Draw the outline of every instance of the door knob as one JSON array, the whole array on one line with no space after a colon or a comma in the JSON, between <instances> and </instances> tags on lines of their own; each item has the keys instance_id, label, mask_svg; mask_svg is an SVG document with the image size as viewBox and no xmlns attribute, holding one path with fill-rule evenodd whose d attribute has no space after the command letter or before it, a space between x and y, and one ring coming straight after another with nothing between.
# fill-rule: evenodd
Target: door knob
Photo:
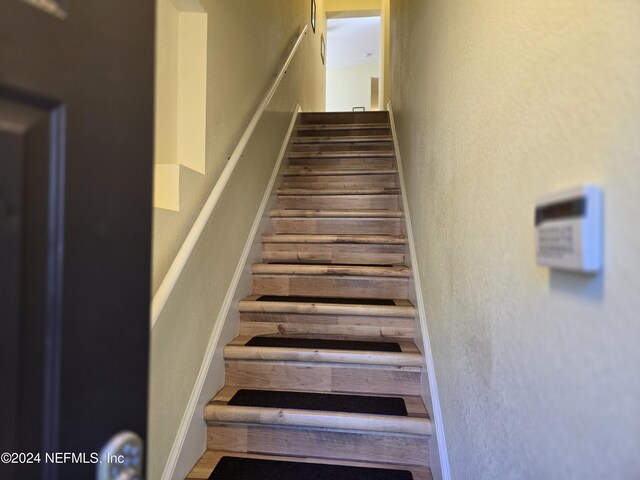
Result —
<instances>
[{"instance_id":1,"label":"door knob","mask_svg":"<svg viewBox=\"0 0 640 480\"><path fill-rule=\"evenodd\" d=\"M97 480L143 480L143 441L138 435L130 431L123 431L113 436L100 452L100 460L97 471Z\"/></svg>"}]
</instances>

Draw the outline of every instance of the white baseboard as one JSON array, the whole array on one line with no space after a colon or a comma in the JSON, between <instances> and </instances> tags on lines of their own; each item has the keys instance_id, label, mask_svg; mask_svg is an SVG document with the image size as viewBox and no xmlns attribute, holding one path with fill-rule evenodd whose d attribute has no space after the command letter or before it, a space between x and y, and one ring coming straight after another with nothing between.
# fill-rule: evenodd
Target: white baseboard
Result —
<instances>
[{"instance_id":1,"label":"white baseboard","mask_svg":"<svg viewBox=\"0 0 640 480\"><path fill-rule=\"evenodd\" d=\"M260 261L262 249L259 233L266 230L269 218L267 213L276 200L274 192L277 181L281 175L281 168L297 118L302 108L297 105L271 176L230 285L216 319L200 369L162 475L161 480L183 480L202 455L206 449L206 426L203 415L205 405L224 384L224 368L223 349L226 344L237 335L239 327L239 312L237 308L231 308L251 292L251 265Z\"/></svg>"},{"instance_id":2,"label":"white baseboard","mask_svg":"<svg viewBox=\"0 0 640 480\"><path fill-rule=\"evenodd\" d=\"M416 344L421 349L425 362L427 382L423 377L423 399L434 424L434 433L432 437L430 459L432 473L435 480L451 480L442 416L438 393L425 310L417 264L412 260L417 258L403 173L401 156L399 148L394 116L390 101L388 107L397 162L398 174L400 183L403 209L405 221L409 257L407 261L412 270L412 279L413 285L412 292L415 297L410 299L418 311L418 324L416 330Z\"/></svg>"}]
</instances>

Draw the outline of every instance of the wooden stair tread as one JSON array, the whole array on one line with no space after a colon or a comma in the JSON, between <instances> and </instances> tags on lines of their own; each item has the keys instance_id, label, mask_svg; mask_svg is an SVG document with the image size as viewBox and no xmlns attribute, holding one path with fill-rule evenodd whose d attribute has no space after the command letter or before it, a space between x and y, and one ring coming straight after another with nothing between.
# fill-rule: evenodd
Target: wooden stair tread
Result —
<instances>
[{"instance_id":1,"label":"wooden stair tread","mask_svg":"<svg viewBox=\"0 0 640 480\"><path fill-rule=\"evenodd\" d=\"M205 406L204 418L209 423L222 423L233 422L254 424L283 425L299 427L344 430L356 430L360 432L383 432L413 435L431 435L431 423L421 398L414 396L403 396L408 414L404 416L333 411L309 410L286 408L262 407L229 405L227 404L240 388L226 386Z\"/></svg>"},{"instance_id":2,"label":"wooden stair tread","mask_svg":"<svg viewBox=\"0 0 640 480\"><path fill-rule=\"evenodd\" d=\"M365 143L372 142L370 143L378 142L383 143L390 142L394 139L391 135L385 134L380 135L372 135L350 136L319 136L313 137L309 136L299 137L293 137L293 144L304 144L327 143Z\"/></svg>"},{"instance_id":3,"label":"wooden stair tread","mask_svg":"<svg viewBox=\"0 0 640 480\"><path fill-rule=\"evenodd\" d=\"M367 157L325 158L316 158L310 157L304 158L290 159L289 168L320 167L331 167L343 169L356 168L364 168L373 167L390 168L395 166L395 158L391 157L365 158Z\"/></svg>"},{"instance_id":4,"label":"wooden stair tread","mask_svg":"<svg viewBox=\"0 0 640 480\"><path fill-rule=\"evenodd\" d=\"M413 318L415 315L415 307L407 300L394 300L395 305L372 305L333 303L280 302L259 301L260 295L252 295L240 301L239 306L240 312L279 313L288 313L311 314L370 316L393 317L400 317Z\"/></svg>"},{"instance_id":5,"label":"wooden stair tread","mask_svg":"<svg viewBox=\"0 0 640 480\"><path fill-rule=\"evenodd\" d=\"M370 129L390 129L390 123L358 123L356 124L305 124L296 126L296 129L300 131L315 130L347 130Z\"/></svg>"},{"instance_id":6,"label":"wooden stair tread","mask_svg":"<svg viewBox=\"0 0 640 480\"><path fill-rule=\"evenodd\" d=\"M343 276L388 277L401 277L406 278L411 277L411 269L406 266L370 266L342 265L321 265L299 264L280 264L260 263L252 265L252 274L258 274L281 275L320 275Z\"/></svg>"},{"instance_id":7,"label":"wooden stair tread","mask_svg":"<svg viewBox=\"0 0 640 480\"><path fill-rule=\"evenodd\" d=\"M373 170L392 169L397 171L396 167L392 166L375 164L367 164L363 163L366 159L351 159L354 160L363 160L362 162L356 163L325 163L303 164L291 164L287 167L287 171L293 172L308 171L322 171L327 170L343 172L348 172L352 170Z\"/></svg>"},{"instance_id":8,"label":"wooden stair tread","mask_svg":"<svg viewBox=\"0 0 640 480\"><path fill-rule=\"evenodd\" d=\"M339 244L335 243L321 244L299 243L263 243L262 263L277 263L331 265L383 265L400 266L405 264L405 258L404 245L366 244Z\"/></svg>"},{"instance_id":9,"label":"wooden stair tread","mask_svg":"<svg viewBox=\"0 0 640 480\"><path fill-rule=\"evenodd\" d=\"M302 168L290 167L284 171L283 175L287 177L294 176L343 176L366 175L386 175L397 174L398 172L396 168L375 168L371 167L367 168L346 168L324 167L310 167L306 166Z\"/></svg>"},{"instance_id":10,"label":"wooden stair tread","mask_svg":"<svg viewBox=\"0 0 640 480\"><path fill-rule=\"evenodd\" d=\"M326 194L321 191L312 192L308 190L303 194L282 194L278 195L276 208L286 210L380 210L400 210L400 200L398 194L394 193L358 194L343 194L344 191ZM327 234L385 234L400 235L402 231L394 232L346 231L337 230L336 231L312 232L278 232L282 233L304 233Z\"/></svg>"},{"instance_id":11,"label":"wooden stair tread","mask_svg":"<svg viewBox=\"0 0 640 480\"><path fill-rule=\"evenodd\" d=\"M310 234L306 235L270 234L266 234L262 236L262 241L266 243L300 243L321 244L325 243L344 244L394 244L392 245L406 244L406 237L399 235L331 235Z\"/></svg>"},{"instance_id":12,"label":"wooden stair tread","mask_svg":"<svg viewBox=\"0 0 640 480\"><path fill-rule=\"evenodd\" d=\"M321 196L334 195L341 196L364 195L396 195L400 193L398 187L374 187L364 188L358 187L338 188L340 189L323 187L321 188L313 188L312 185L304 188L290 187L282 187L277 189L278 195L291 196L299 196L310 195Z\"/></svg>"},{"instance_id":13,"label":"wooden stair tread","mask_svg":"<svg viewBox=\"0 0 640 480\"><path fill-rule=\"evenodd\" d=\"M396 395L392 393L387 394L379 394L375 396L384 397L399 397L404 400L407 410L408 416L412 416L415 418L428 418L428 414L420 396L416 396ZM225 404L242 388L240 387L229 386L225 385L210 401L209 403L214 403L220 405ZM333 412L329 411L326 413L348 413L346 412ZM260 390L279 390L277 389L257 389ZM353 395L366 397L367 395ZM290 390L294 392L298 390ZM256 408L263 408L261 407L253 407Z\"/></svg>"},{"instance_id":14,"label":"wooden stair tread","mask_svg":"<svg viewBox=\"0 0 640 480\"><path fill-rule=\"evenodd\" d=\"M345 142L341 143L329 142L307 143L301 143L293 144L289 153L317 153L321 154L333 152L389 152L392 146L392 142L388 141L381 142L371 141L366 142Z\"/></svg>"},{"instance_id":15,"label":"wooden stair tread","mask_svg":"<svg viewBox=\"0 0 640 480\"><path fill-rule=\"evenodd\" d=\"M333 334L297 333L293 334L278 333L255 336L251 335L240 335L235 338L241 338L240 343L258 338L259 340L266 339L275 338L279 340L296 339L328 341L330 342L335 341L360 342L376 344L379 343L395 345L396 344L401 347L402 352L390 352L393 353L415 353L418 349L413 343L413 339L393 339L381 338L377 336L356 336L349 334ZM320 350L337 349L332 348L314 347L315 350ZM277 347L271 346L267 348L305 348L303 347ZM345 351L371 351L369 350L349 350L345 349ZM391 318L386 321L393 322Z\"/></svg>"},{"instance_id":16,"label":"wooden stair tread","mask_svg":"<svg viewBox=\"0 0 640 480\"><path fill-rule=\"evenodd\" d=\"M307 210L303 209L275 209L270 212L270 217L292 217L297 218L301 217L314 218L402 218L404 213L400 210L345 210L327 210L311 209Z\"/></svg>"},{"instance_id":17,"label":"wooden stair tread","mask_svg":"<svg viewBox=\"0 0 640 480\"><path fill-rule=\"evenodd\" d=\"M249 347L244 345L253 337L249 336L238 336L224 348L224 359L247 360L282 361L290 361L310 363L329 363L363 365L377 365L415 367L422 367L422 356L413 342L398 342L402 350L401 352L389 352L319 349L263 347Z\"/></svg>"},{"instance_id":18,"label":"wooden stair tread","mask_svg":"<svg viewBox=\"0 0 640 480\"><path fill-rule=\"evenodd\" d=\"M278 191L278 196L308 195L321 196L340 195L344 196L351 195L398 195L399 191L398 183L395 178L392 178L388 175L341 175L339 176L287 176ZM292 191L290 190L298 190L298 192Z\"/></svg>"},{"instance_id":19,"label":"wooden stair tread","mask_svg":"<svg viewBox=\"0 0 640 480\"><path fill-rule=\"evenodd\" d=\"M362 467L367 468L374 468L400 470L407 470L412 473L414 480L432 480L430 468L411 465L394 464L388 463L364 462L307 457L274 455L263 455L259 454L235 452L207 450L202 456L188 475L186 480L207 480L222 457L228 456L257 459L322 464Z\"/></svg>"},{"instance_id":20,"label":"wooden stair tread","mask_svg":"<svg viewBox=\"0 0 640 480\"><path fill-rule=\"evenodd\" d=\"M310 338L326 340L366 341L379 342L384 342L379 338L374 338L364 339L361 337L356 338L350 335L302 335L298 334L294 335L275 334L273 335L264 335L264 337L293 338ZM401 352L379 352L384 353L413 354L420 353L412 338L407 340L389 341L391 343L397 344L400 348ZM246 344L255 337L251 335L238 335L226 345L231 346L244 346L247 348L255 348ZM335 350L337 349L315 348L308 349L306 348L295 347L294 349L311 350L321 351L322 350ZM356 352L360 351L371 352L370 350L348 350L338 349L336 350L345 351ZM276 347L254 347L257 348L278 348ZM378 352L376 349L371 351Z\"/></svg>"},{"instance_id":21,"label":"wooden stair tread","mask_svg":"<svg viewBox=\"0 0 640 480\"><path fill-rule=\"evenodd\" d=\"M291 152L288 154L289 158L341 158L364 157L368 158L385 157L395 157L395 153L392 151L378 151L374 150L370 151L364 151L348 150L346 151L335 151L313 152Z\"/></svg>"},{"instance_id":22,"label":"wooden stair tread","mask_svg":"<svg viewBox=\"0 0 640 480\"><path fill-rule=\"evenodd\" d=\"M311 112L304 112L300 114L300 120L302 124L335 123L342 123L347 124L356 123L389 123L389 112L384 110L378 111L355 111L348 110L344 111L333 111Z\"/></svg>"}]
</instances>

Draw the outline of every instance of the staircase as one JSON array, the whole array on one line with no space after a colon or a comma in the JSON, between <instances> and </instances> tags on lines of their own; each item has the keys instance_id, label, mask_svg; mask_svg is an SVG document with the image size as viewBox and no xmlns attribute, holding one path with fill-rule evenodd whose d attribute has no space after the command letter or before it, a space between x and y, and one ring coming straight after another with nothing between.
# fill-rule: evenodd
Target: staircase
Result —
<instances>
[{"instance_id":1,"label":"staircase","mask_svg":"<svg viewBox=\"0 0 640 480\"><path fill-rule=\"evenodd\" d=\"M405 265L405 242L398 177L388 115L384 112L301 114L278 195L278 205L270 212L271 232L263 236L263 262L252 266L253 293L240 303L240 335L225 347L226 385L206 406L204 414L208 427L207 450L187 478L221 480L286 478L296 480L322 478L342 480L401 479L430 480L429 453L431 423L420 395L422 357L413 341L415 309L408 300L411 272Z\"/></svg>"}]
</instances>

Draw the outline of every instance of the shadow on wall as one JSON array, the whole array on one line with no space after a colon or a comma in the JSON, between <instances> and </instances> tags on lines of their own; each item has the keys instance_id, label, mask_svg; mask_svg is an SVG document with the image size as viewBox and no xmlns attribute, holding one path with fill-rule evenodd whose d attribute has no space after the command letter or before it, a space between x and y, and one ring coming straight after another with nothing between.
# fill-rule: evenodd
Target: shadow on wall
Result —
<instances>
[{"instance_id":1,"label":"shadow on wall","mask_svg":"<svg viewBox=\"0 0 640 480\"><path fill-rule=\"evenodd\" d=\"M604 300L604 276L602 273L594 276L580 276L573 273L551 270L549 280L549 289L551 294L558 293L578 297L578 299L600 303Z\"/></svg>"}]
</instances>

